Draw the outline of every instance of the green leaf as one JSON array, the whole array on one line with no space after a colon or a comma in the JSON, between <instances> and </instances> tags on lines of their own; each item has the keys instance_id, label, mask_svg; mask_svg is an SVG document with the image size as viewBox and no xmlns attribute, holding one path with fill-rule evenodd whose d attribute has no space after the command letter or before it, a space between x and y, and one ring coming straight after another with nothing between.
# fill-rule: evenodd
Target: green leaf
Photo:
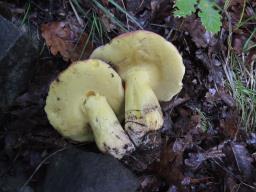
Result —
<instances>
[{"instance_id":1,"label":"green leaf","mask_svg":"<svg viewBox=\"0 0 256 192\"><path fill-rule=\"evenodd\" d=\"M215 9L214 8L214 4L208 0L200 0L199 4L198 5L198 9L199 7L200 11L198 14L198 15L200 18L202 23L208 32L209 31L215 33L219 32L222 24L221 22L221 18L222 18L219 12Z\"/></svg>"},{"instance_id":2,"label":"green leaf","mask_svg":"<svg viewBox=\"0 0 256 192\"><path fill-rule=\"evenodd\" d=\"M174 6L179 9L174 11L174 16L179 17L183 17L188 16L195 12L196 8L195 10L195 5L197 2L197 0L176 0L176 2Z\"/></svg>"}]
</instances>

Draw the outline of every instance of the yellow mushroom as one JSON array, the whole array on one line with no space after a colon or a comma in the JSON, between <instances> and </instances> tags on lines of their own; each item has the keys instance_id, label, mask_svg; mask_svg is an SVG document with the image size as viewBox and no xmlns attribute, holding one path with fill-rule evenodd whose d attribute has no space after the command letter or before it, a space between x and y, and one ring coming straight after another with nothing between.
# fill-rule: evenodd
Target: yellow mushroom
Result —
<instances>
[{"instance_id":1,"label":"yellow mushroom","mask_svg":"<svg viewBox=\"0 0 256 192\"><path fill-rule=\"evenodd\" d=\"M49 121L56 130L65 137L81 142L88 141L92 141L94 139L99 149L112 155L117 158L121 158L126 154L134 150L134 146L122 128L116 116L116 114L120 116L122 113L122 107L124 100L124 93L121 79L117 73L107 64L99 60L91 59L92 60L80 61L71 65L63 72L59 76L51 85L47 96L45 109Z\"/></svg>"},{"instance_id":2,"label":"yellow mushroom","mask_svg":"<svg viewBox=\"0 0 256 192\"><path fill-rule=\"evenodd\" d=\"M163 123L163 117L160 105L158 100L163 101L168 101L182 89L182 80L185 70L181 56L173 44L167 41L162 37L152 32L142 30L123 34L113 39L110 43L96 49L89 58L101 59L113 66L121 77L125 82L125 130L133 141L137 146L142 144L144 136L151 131L157 130L161 128Z\"/></svg>"}]
</instances>

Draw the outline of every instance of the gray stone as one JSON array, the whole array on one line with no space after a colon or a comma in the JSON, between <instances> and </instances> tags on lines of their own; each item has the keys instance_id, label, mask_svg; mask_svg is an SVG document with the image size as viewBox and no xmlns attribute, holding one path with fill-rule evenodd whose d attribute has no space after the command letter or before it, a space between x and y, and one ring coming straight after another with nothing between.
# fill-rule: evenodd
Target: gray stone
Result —
<instances>
[{"instance_id":1,"label":"gray stone","mask_svg":"<svg viewBox=\"0 0 256 192\"><path fill-rule=\"evenodd\" d=\"M51 162L48 168L47 174L44 186L44 192L55 192L59 191L64 192L131 192L135 192L139 185L136 177L116 159L110 156L77 150L72 149L67 151L62 152L55 157Z\"/></svg>"},{"instance_id":2,"label":"gray stone","mask_svg":"<svg viewBox=\"0 0 256 192\"><path fill-rule=\"evenodd\" d=\"M13 168L10 171L10 165L9 165L6 163L0 161L0 166L1 174L4 173L0 178L0 192L31 192L35 191L29 186L26 186L22 187L25 182L27 181L28 177L25 173L24 164L18 163L17 163L11 167Z\"/></svg>"},{"instance_id":3,"label":"gray stone","mask_svg":"<svg viewBox=\"0 0 256 192\"><path fill-rule=\"evenodd\" d=\"M34 46L27 34L21 31L12 23L1 16L0 17L0 63L0 111L12 105L16 98L19 95L26 90L28 83L31 78L33 74L34 68L34 64L33 62L37 56L37 50Z\"/></svg>"}]
</instances>

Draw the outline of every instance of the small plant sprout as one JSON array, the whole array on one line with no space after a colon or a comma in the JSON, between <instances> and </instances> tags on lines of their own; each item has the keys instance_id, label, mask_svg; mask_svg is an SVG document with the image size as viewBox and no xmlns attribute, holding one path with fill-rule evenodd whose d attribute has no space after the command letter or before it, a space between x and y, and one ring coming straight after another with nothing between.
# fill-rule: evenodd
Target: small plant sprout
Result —
<instances>
[{"instance_id":1,"label":"small plant sprout","mask_svg":"<svg viewBox=\"0 0 256 192\"><path fill-rule=\"evenodd\" d=\"M217 7L214 3L209 0L176 0L174 7L177 8L174 12L174 16L179 17L184 17L189 16L194 13L195 13L197 9L199 10L198 15L200 18L202 23L206 30L210 32L215 33L219 32L222 24L221 22L221 18L222 18L219 12L213 7Z\"/></svg>"}]
</instances>

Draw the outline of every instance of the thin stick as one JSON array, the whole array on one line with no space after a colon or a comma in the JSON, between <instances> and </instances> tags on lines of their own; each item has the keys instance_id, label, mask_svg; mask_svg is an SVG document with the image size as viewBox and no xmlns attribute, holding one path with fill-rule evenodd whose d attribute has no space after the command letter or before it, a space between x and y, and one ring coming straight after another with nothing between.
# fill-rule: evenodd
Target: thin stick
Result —
<instances>
[{"instance_id":1,"label":"thin stick","mask_svg":"<svg viewBox=\"0 0 256 192\"><path fill-rule=\"evenodd\" d=\"M30 176L22 186L20 189L21 191L23 190L25 186L27 186L37 172L44 163L50 158L60 152L68 148L65 147L63 148L62 148L54 152L42 160Z\"/></svg>"},{"instance_id":2,"label":"thin stick","mask_svg":"<svg viewBox=\"0 0 256 192\"><path fill-rule=\"evenodd\" d=\"M72 2L72 0L69 0L70 5L72 9L73 10L75 15L77 19L79 24L82 26L84 26L83 21L78 14Z\"/></svg>"}]
</instances>

